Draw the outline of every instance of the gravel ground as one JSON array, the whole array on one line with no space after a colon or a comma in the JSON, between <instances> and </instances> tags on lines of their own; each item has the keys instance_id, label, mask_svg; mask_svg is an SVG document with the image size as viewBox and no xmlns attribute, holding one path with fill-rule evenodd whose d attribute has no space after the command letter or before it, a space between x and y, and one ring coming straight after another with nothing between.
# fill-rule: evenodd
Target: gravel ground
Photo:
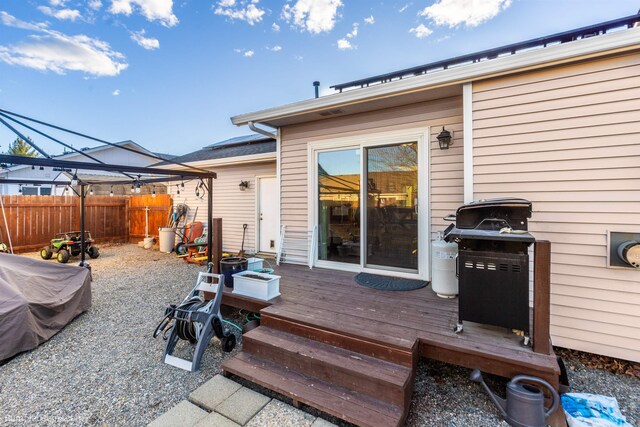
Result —
<instances>
[{"instance_id":1,"label":"gravel ground","mask_svg":"<svg viewBox=\"0 0 640 427\"><path fill-rule=\"evenodd\" d=\"M54 337L33 351L20 354L0 367L0 425L115 425L138 426L145 425L185 398L193 390L220 371L220 363L231 354L222 353L217 340L213 340L203 358L201 371L193 374L161 363L164 345L163 339L152 339L152 333L163 314L166 306L171 303L179 303L193 286L197 272L203 268L180 261L171 255L143 250L135 245L102 245L99 259L90 260L94 280L92 284L93 304L91 309L77 318Z\"/></svg>"},{"instance_id":2,"label":"gravel ground","mask_svg":"<svg viewBox=\"0 0 640 427\"><path fill-rule=\"evenodd\" d=\"M473 383L468 379L471 370L429 360L422 360L419 365L415 383L413 398L407 425L411 427L426 426L509 426L500 417L495 407L479 384ZM572 392L579 392L608 395L617 398L621 410L631 425L638 426L640 422L640 379L627 375L617 375L603 370L590 368L575 360L565 359ZM507 380L494 376L484 375L485 379L490 387L503 397Z\"/></svg>"},{"instance_id":3,"label":"gravel ground","mask_svg":"<svg viewBox=\"0 0 640 427\"><path fill-rule=\"evenodd\" d=\"M219 372L221 362L235 353L223 354L215 339L204 354L201 372L192 374L161 363L164 341L150 337L167 304L179 302L190 289L200 268L179 261L172 255L146 251L134 245L101 246L101 257L91 261L93 276L93 307L75 320L58 334L35 350L17 356L0 367L0 425L115 425L138 426L145 425L188 396L190 392ZM468 380L469 370L437 362L424 360L419 365L407 426L507 426L480 386ZM623 413L632 425L640 424L640 380L630 376L613 374L603 370L588 368L578 361L570 359L566 362L573 391L603 394L617 397ZM506 381L490 376L487 380L493 389L502 393ZM239 381L270 396L274 394L257 386ZM228 312L229 318L237 323L241 320L239 314ZM322 415L310 408L304 408L314 415Z\"/></svg>"}]
</instances>

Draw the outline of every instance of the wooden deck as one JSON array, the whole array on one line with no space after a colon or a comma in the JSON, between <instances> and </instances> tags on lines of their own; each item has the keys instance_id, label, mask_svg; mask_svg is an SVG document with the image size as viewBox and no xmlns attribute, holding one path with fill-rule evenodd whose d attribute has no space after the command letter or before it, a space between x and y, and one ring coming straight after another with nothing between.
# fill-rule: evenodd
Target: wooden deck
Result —
<instances>
[{"instance_id":1,"label":"wooden deck","mask_svg":"<svg viewBox=\"0 0 640 427\"><path fill-rule=\"evenodd\" d=\"M419 357L425 357L506 377L522 374L534 375L545 379L557 387L560 371L553 351L538 353L520 344L522 339L505 330L466 322L464 333L453 333L457 320L457 299L444 299L437 297L430 287L408 292L390 292L367 289L355 283L353 273L310 268L294 265L282 265L275 270L282 278L280 284L281 296L267 303L233 294L226 290L223 304L261 313L262 325L244 336L243 352L223 364L225 372L238 375L304 403L359 425L402 425L410 403L416 364Z\"/></svg>"}]
</instances>

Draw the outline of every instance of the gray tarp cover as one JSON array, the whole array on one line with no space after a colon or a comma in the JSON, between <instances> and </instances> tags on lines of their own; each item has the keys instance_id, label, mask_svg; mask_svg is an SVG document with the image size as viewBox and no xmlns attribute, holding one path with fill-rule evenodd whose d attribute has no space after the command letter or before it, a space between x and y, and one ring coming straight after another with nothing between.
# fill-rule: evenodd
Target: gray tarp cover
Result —
<instances>
[{"instance_id":1,"label":"gray tarp cover","mask_svg":"<svg viewBox=\"0 0 640 427\"><path fill-rule=\"evenodd\" d=\"M0 254L0 361L23 351L32 349L50 338L77 316L91 307L91 278L89 270L85 268L49 262L8 254Z\"/></svg>"}]
</instances>

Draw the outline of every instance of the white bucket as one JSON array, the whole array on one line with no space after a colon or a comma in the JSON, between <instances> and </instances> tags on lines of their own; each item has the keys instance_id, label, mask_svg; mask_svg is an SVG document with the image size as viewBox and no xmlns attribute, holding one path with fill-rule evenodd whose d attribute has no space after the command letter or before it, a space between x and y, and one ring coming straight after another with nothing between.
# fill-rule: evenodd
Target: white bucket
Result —
<instances>
[{"instance_id":1,"label":"white bucket","mask_svg":"<svg viewBox=\"0 0 640 427\"><path fill-rule=\"evenodd\" d=\"M160 252L171 253L174 247L175 237L175 229L167 227L160 227L159 230L159 248Z\"/></svg>"},{"instance_id":2,"label":"white bucket","mask_svg":"<svg viewBox=\"0 0 640 427\"><path fill-rule=\"evenodd\" d=\"M248 258L248 270L253 271L258 270L263 268L263 265L264 259L255 257L251 257L253 258Z\"/></svg>"},{"instance_id":3,"label":"white bucket","mask_svg":"<svg viewBox=\"0 0 640 427\"><path fill-rule=\"evenodd\" d=\"M151 249L153 246L154 242L154 238L152 237L147 237L149 238L144 238L144 240L143 247L146 249Z\"/></svg>"}]
</instances>

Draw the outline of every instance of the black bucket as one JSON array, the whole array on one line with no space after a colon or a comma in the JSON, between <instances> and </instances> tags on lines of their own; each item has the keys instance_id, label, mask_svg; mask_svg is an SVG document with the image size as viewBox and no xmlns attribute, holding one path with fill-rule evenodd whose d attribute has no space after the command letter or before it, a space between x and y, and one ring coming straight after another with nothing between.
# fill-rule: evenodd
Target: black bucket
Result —
<instances>
[{"instance_id":1,"label":"black bucket","mask_svg":"<svg viewBox=\"0 0 640 427\"><path fill-rule=\"evenodd\" d=\"M225 279L224 282L225 286L233 288L233 274L240 273L238 272L246 271L248 267L248 261L246 258L236 257L230 257L220 260L220 273L224 275Z\"/></svg>"}]
</instances>

